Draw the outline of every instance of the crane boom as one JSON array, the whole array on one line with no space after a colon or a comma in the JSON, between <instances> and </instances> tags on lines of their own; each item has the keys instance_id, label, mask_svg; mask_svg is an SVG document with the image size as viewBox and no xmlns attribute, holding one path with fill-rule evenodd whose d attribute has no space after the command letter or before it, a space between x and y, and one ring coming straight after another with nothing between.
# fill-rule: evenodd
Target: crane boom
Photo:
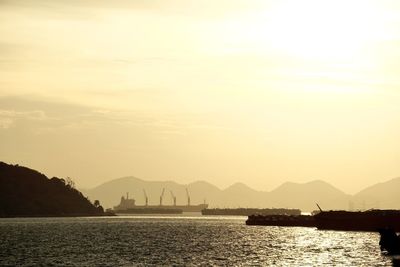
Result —
<instances>
[{"instance_id":1,"label":"crane boom","mask_svg":"<svg viewBox=\"0 0 400 267\"><path fill-rule=\"evenodd\" d=\"M165 190L165 189L164 187L160 196L160 206L162 206L162 202Z\"/></svg>"},{"instance_id":2,"label":"crane boom","mask_svg":"<svg viewBox=\"0 0 400 267\"><path fill-rule=\"evenodd\" d=\"M316 204L319 209L321 213L322 211L323 213L323 211L319 205L318 204L317 202Z\"/></svg>"},{"instance_id":3,"label":"crane boom","mask_svg":"<svg viewBox=\"0 0 400 267\"><path fill-rule=\"evenodd\" d=\"M145 206L148 206L148 197L144 188L143 191L145 199Z\"/></svg>"},{"instance_id":4,"label":"crane boom","mask_svg":"<svg viewBox=\"0 0 400 267\"><path fill-rule=\"evenodd\" d=\"M176 206L176 197L173 193L171 189L170 192L173 202L173 205Z\"/></svg>"},{"instance_id":5,"label":"crane boom","mask_svg":"<svg viewBox=\"0 0 400 267\"><path fill-rule=\"evenodd\" d=\"M190 206L190 197L189 193L188 188L186 188L187 200L188 206Z\"/></svg>"}]
</instances>

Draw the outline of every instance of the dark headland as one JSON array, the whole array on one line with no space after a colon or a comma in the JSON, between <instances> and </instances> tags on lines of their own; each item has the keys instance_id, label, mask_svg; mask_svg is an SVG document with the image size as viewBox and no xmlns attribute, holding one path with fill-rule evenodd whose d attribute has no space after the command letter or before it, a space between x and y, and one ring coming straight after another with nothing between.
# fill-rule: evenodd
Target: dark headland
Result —
<instances>
[{"instance_id":1,"label":"dark headland","mask_svg":"<svg viewBox=\"0 0 400 267\"><path fill-rule=\"evenodd\" d=\"M98 201L91 203L81 192L74 188L73 182L69 179L65 180L57 177L49 178L35 170L16 165L10 165L0 161L0 217L41 217L48 216L52 217L65 216L98 216L107 215Z\"/></svg>"}]
</instances>

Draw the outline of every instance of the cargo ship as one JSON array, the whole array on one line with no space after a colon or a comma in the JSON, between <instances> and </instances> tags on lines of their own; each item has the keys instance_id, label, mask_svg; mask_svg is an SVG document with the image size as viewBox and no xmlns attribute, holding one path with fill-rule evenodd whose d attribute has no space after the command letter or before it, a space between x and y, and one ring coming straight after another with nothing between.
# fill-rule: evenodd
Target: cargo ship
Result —
<instances>
[{"instance_id":1,"label":"cargo ship","mask_svg":"<svg viewBox=\"0 0 400 267\"><path fill-rule=\"evenodd\" d=\"M165 187L161 193L159 201L159 205L148 205L148 198L145 190L143 190L145 198L145 205L136 205L135 199L129 197L129 193L126 194L126 197L122 196L119 205L114 206L113 210L115 213L128 214L179 214L185 212L200 212L204 209L208 209L208 204L205 203L196 205L191 205L190 200L190 196L188 191L186 188L187 198L187 205L176 205L176 198L172 191L170 191L173 201L172 205L163 205L163 199L165 191Z\"/></svg>"},{"instance_id":2,"label":"cargo ship","mask_svg":"<svg viewBox=\"0 0 400 267\"><path fill-rule=\"evenodd\" d=\"M242 216L246 216L258 214L259 215L297 215L295 216L301 215L301 210L297 209L272 208L261 209L255 208L235 208L231 209L227 208L222 209L218 208L214 208L216 209L204 209L201 211L203 216L204 215L223 215Z\"/></svg>"},{"instance_id":3,"label":"cargo ship","mask_svg":"<svg viewBox=\"0 0 400 267\"><path fill-rule=\"evenodd\" d=\"M315 222L318 229L330 230L353 231L378 231L384 228L390 228L396 231L396 232L400 232L400 210L379 210L371 209L373 210L351 212L351 211L321 211L317 214L314 215Z\"/></svg>"}]
</instances>

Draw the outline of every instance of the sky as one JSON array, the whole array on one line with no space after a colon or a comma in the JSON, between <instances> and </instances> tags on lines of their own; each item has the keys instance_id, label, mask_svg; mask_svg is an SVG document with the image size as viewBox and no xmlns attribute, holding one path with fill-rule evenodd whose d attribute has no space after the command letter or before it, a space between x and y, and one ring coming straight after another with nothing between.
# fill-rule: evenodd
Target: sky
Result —
<instances>
[{"instance_id":1,"label":"sky","mask_svg":"<svg viewBox=\"0 0 400 267\"><path fill-rule=\"evenodd\" d=\"M400 3L396 1L321 1L317 0L291 1L247 1L139 0L135 1L75 0L0 0L0 160L37 169L49 176L71 177L79 187L90 188L112 179L130 175L149 180L172 180L182 183L204 180L223 188L239 181L259 190L271 190L287 181L300 183L321 179L348 193L355 193L370 185L400 176Z\"/></svg>"}]
</instances>

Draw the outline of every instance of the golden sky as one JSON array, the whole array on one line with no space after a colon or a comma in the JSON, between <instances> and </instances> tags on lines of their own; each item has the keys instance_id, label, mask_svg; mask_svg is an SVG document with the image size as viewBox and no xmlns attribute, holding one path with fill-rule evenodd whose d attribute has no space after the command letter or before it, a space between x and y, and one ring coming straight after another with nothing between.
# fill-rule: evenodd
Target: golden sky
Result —
<instances>
[{"instance_id":1,"label":"golden sky","mask_svg":"<svg viewBox=\"0 0 400 267\"><path fill-rule=\"evenodd\" d=\"M62 0L14 1L0 0L0 160L32 167L52 176L71 176L79 186L90 187L110 179L130 175L153 180L169 179L184 183L203 179L223 188L239 180L259 190L270 190L286 181L304 182L320 178L351 194L366 186L400 176L400 80L400 1L307 1L194 1Z\"/></svg>"}]
</instances>

